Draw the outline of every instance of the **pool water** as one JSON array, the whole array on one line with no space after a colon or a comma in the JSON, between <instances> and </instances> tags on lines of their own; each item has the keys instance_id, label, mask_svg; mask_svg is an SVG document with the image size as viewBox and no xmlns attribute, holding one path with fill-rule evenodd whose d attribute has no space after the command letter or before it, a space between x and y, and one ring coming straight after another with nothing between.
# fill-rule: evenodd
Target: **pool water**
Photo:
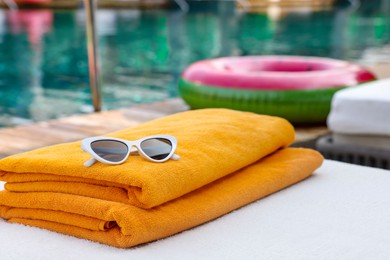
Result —
<instances>
[{"instance_id":1,"label":"pool water","mask_svg":"<svg viewBox=\"0 0 390 260\"><path fill-rule=\"evenodd\" d=\"M198 60L223 56L276 54L322 56L348 60L364 64L386 58L383 53L388 53L390 41L390 12L389 1L363 1L359 7L343 6L335 7L331 10L282 13L246 13L236 10L232 2L218 2L208 1L186 13L178 9L172 10L99 10L98 15L99 54L102 65L101 71L103 82L103 109L111 109L143 103L155 102L177 96L177 81L183 69L191 63ZM31 10L11 11L0 8L0 126L11 126L62 117L80 113L87 113L93 110L89 87L84 10Z\"/></svg>"}]
</instances>

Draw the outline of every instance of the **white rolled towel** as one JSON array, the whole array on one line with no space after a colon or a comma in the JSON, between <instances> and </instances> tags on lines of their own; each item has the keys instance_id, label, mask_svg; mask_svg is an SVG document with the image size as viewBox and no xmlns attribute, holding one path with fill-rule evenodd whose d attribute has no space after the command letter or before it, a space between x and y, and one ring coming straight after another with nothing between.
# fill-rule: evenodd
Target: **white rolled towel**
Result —
<instances>
[{"instance_id":1,"label":"white rolled towel","mask_svg":"<svg viewBox=\"0 0 390 260\"><path fill-rule=\"evenodd\" d=\"M390 136L390 78L367 83L354 87L339 91L333 96L330 113L327 120L327 124L330 130L336 133L349 134L356 134L379 135Z\"/></svg>"}]
</instances>

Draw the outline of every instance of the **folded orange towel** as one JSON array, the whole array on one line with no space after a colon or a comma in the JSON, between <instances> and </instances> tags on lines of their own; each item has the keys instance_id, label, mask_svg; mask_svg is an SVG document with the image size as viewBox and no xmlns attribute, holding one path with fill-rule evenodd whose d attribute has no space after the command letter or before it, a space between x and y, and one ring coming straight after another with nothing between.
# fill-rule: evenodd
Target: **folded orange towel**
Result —
<instances>
[{"instance_id":1,"label":"folded orange towel","mask_svg":"<svg viewBox=\"0 0 390 260\"><path fill-rule=\"evenodd\" d=\"M44 148L6 158L0 161L0 180L8 182L5 187L8 191L23 192L57 192L84 196L125 203L144 208L150 208L181 196L242 168L279 149L287 146L294 141L294 130L290 123L280 118L224 109L205 109L183 112L146 123L139 126L110 134L110 136L131 140L135 140L149 135L166 134L175 136L178 141L178 147L176 153L181 156L179 161L170 160L164 163L154 163L147 161L141 157L131 155L124 164L112 166L101 163L97 163L88 168L83 166L84 162L91 158L86 152L81 151L80 142L69 143Z\"/></svg>"},{"instance_id":2,"label":"folded orange towel","mask_svg":"<svg viewBox=\"0 0 390 260\"><path fill-rule=\"evenodd\" d=\"M297 182L309 176L315 169L321 165L323 159L321 155L313 150L294 148L285 148L249 166L235 172L176 199L151 209L143 209L127 204L109 201L76 195L48 192L19 193L6 191L0 192L0 216L10 221L39 227L119 247L129 247L168 236L204 223ZM180 150L183 157L187 156L187 151ZM185 163L191 164L187 159ZM174 165L174 161L168 165Z\"/></svg>"}]
</instances>

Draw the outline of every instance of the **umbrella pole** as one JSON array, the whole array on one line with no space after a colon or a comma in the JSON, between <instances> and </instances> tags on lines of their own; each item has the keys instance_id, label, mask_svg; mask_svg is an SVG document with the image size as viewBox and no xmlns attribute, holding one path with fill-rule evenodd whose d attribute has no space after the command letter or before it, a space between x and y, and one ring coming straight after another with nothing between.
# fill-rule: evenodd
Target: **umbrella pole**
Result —
<instances>
[{"instance_id":1,"label":"umbrella pole","mask_svg":"<svg viewBox=\"0 0 390 260\"><path fill-rule=\"evenodd\" d=\"M86 15L86 25L87 41L88 59L89 71L90 85L93 104L94 110L96 112L101 111L101 90L100 71L100 67L98 55L98 44L96 32L96 25L95 21L97 5L97 0L84 0L84 3Z\"/></svg>"}]
</instances>

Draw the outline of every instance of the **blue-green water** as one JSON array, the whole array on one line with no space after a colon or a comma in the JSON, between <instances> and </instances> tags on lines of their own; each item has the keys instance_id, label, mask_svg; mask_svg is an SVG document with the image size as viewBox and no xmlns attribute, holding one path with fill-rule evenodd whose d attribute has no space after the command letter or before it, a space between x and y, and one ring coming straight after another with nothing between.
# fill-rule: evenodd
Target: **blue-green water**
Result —
<instances>
[{"instance_id":1,"label":"blue-green water","mask_svg":"<svg viewBox=\"0 0 390 260\"><path fill-rule=\"evenodd\" d=\"M390 12L389 1L363 1L362 5L357 8L347 6L334 8L330 10L311 12L291 12L276 18L265 14L251 14L238 11L231 2L208 3L184 13L179 10L100 10L98 14L99 52L102 63L103 91L103 105L105 109L110 109L142 103L158 101L177 96L176 83L184 68L194 61L222 56L277 54L323 56L363 63L384 59L390 48ZM89 83L84 20L84 11L80 10L25 10L14 12L0 9L0 126L16 125L92 111Z\"/></svg>"}]
</instances>

